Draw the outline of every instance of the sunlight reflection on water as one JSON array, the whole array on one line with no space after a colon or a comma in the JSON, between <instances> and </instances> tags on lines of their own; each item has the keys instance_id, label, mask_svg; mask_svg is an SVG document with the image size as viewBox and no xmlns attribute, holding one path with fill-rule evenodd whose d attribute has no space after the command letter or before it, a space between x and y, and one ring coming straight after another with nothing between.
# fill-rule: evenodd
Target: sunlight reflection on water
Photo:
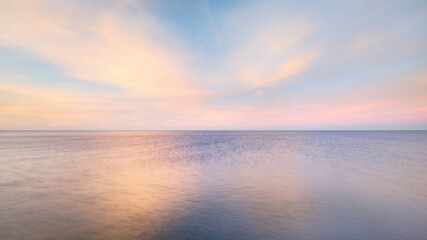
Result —
<instances>
[{"instance_id":1,"label":"sunlight reflection on water","mask_svg":"<svg viewBox=\"0 0 427 240\"><path fill-rule=\"evenodd\" d=\"M425 239L427 223L427 132L294 132L272 131L261 132L205 131L143 131L89 132L72 131L66 132L26 132L2 131L0 135L0 239Z\"/></svg>"}]
</instances>

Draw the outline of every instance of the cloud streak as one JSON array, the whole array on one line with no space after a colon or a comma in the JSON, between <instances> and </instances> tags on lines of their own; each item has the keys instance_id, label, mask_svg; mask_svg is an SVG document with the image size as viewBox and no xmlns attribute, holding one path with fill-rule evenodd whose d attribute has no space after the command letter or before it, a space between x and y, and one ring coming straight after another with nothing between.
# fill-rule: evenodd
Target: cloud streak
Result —
<instances>
[{"instance_id":1,"label":"cloud streak","mask_svg":"<svg viewBox=\"0 0 427 240\"><path fill-rule=\"evenodd\" d=\"M167 2L157 3L130 1L75 1L65 4L57 1L39 0L0 1L0 129L58 129L272 129L322 129L427 128L427 104L426 74L427 32L423 31L425 25L427 4L411 1L378 2L375 9L363 1L356 6L349 2L336 3L332 2L314 3L312 7L302 4L270 0L261 2L238 1L233 5L204 1L201 8L190 8ZM208 23L204 28L189 28L190 23ZM36 63L51 65L42 71ZM201 13L193 13L188 8Z\"/></svg>"}]
</instances>

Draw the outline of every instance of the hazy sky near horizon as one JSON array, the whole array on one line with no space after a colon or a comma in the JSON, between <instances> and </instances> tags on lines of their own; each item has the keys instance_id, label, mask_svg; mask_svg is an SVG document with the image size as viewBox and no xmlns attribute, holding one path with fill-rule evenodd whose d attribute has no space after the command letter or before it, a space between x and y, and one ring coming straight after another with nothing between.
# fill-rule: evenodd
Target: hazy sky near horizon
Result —
<instances>
[{"instance_id":1,"label":"hazy sky near horizon","mask_svg":"<svg viewBox=\"0 0 427 240\"><path fill-rule=\"evenodd\" d=\"M0 0L0 129L427 129L427 1L398 0L322 1L271 1L155 0L60 1L30 0Z\"/></svg>"}]
</instances>

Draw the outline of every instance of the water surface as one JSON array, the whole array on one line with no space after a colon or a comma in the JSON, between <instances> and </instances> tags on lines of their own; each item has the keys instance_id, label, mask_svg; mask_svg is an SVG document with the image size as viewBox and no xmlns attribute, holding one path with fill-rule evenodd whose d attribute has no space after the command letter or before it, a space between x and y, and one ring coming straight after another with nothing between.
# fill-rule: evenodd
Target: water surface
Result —
<instances>
[{"instance_id":1,"label":"water surface","mask_svg":"<svg viewBox=\"0 0 427 240\"><path fill-rule=\"evenodd\" d=\"M400 239L427 239L427 132L417 131L339 132L233 131L1 131L0 136L0 239L220 239Z\"/></svg>"}]
</instances>

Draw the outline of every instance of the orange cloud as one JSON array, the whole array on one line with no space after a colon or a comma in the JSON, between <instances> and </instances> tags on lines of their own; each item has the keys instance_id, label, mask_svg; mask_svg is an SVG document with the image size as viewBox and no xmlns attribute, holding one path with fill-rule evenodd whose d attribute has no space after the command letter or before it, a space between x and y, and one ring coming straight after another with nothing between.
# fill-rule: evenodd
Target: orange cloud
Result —
<instances>
[{"instance_id":1,"label":"orange cloud","mask_svg":"<svg viewBox=\"0 0 427 240\"><path fill-rule=\"evenodd\" d=\"M298 56L285 62L283 65L278 68L275 74L269 81L271 82L286 78L299 73L303 71L310 65L313 60L319 56L319 53L310 53L304 55Z\"/></svg>"},{"instance_id":2,"label":"orange cloud","mask_svg":"<svg viewBox=\"0 0 427 240\"><path fill-rule=\"evenodd\" d=\"M420 85L426 77L422 74L400 76L385 87L381 85L367 88L362 88L338 97L327 96L323 99L313 100L303 103L297 103L290 101L266 102L250 105L213 106L201 108L182 118L175 118L169 126L189 128L202 126L215 129L220 125L223 129L268 128L292 128L311 127L316 128L320 126L325 127L340 127L344 128L354 125L360 126L372 124L405 123L411 122L413 123L427 121L427 90L426 85Z\"/></svg>"},{"instance_id":3,"label":"orange cloud","mask_svg":"<svg viewBox=\"0 0 427 240\"><path fill-rule=\"evenodd\" d=\"M119 87L145 98L198 98L204 96L207 92L194 85L184 66L185 59L179 54L158 43L154 33L157 24L148 16L142 16L140 21L149 20L153 25L142 25L140 31L136 31L133 22L120 15L120 10L109 12L96 12L83 24L79 24L73 17L68 8L50 9L44 1L5 1L0 8L1 22L0 44L18 46L29 50L38 56L62 68L68 76L79 79L99 82ZM161 33L165 38L169 36L165 33Z\"/></svg>"},{"instance_id":4,"label":"orange cloud","mask_svg":"<svg viewBox=\"0 0 427 240\"><path fill-rule=\"evenodd\" d=\"M277 8L275 4L255 3L230 11L221 30L214 33L222 54L202 53L184 51L179 38L171 34L160 21L141 8L138 15L129 14L123 4L139 4L127 1L108 2L103 9L76 1L64 5L60 2L39 0L0 1L0 45L22 49L34 57L56 65L63 75L78 80L74 88L59 84L42 88L29 78L16 80L8 76L2 78L0 85L0 100L0 127L21 126L36 128L40 126L114 128L193 128L250 128L328 125L409 121L426 121L426 76L423 72L420 76L404 75L400 80L376 79L360 88L340 93L341 87L330 91L331 95L300 93L296 102L288 101L287 96L268 95L278 89L279 83L290 83L292 77L309 69L327 49L311 40L309 47L306 40L317 32L309 15L300 15ZM389 41L400 36L405 30L385 31L379 33L371 31L360 35L350 43L353 50L364 50ZM103 90L98 87L96 92L84 87L84 81L96 82L96 86L104 85L115 86L115 90ZM419 48L426 45L416 38L413 44L405 44L407 48Z\"/></svg>"},{"instance_id":5,"label":"orange cloud","mask_svg":"<svg viewBox=\"0 0 427 240\"><path fill-rule=\"evenodd\" d=\"M284 15L283 11L277 9L277 5L273 4L266 4L260 2L232 11L226 18L227 24L222 30L221 41L227 50L213 66L217 70L212 76L208 76L208 82L212 84L216 88L220 87L230 94L239 94L246 91L255 91L262 87L267 87L280 78L286 77L303 71L308 68L311 62L317 55L315 49L319 46L313 46L309 49L300 47L299 44L310 35L313 30L313 25L308 16L298 16L291 13Z\"/></svg>"}]
</instances>

